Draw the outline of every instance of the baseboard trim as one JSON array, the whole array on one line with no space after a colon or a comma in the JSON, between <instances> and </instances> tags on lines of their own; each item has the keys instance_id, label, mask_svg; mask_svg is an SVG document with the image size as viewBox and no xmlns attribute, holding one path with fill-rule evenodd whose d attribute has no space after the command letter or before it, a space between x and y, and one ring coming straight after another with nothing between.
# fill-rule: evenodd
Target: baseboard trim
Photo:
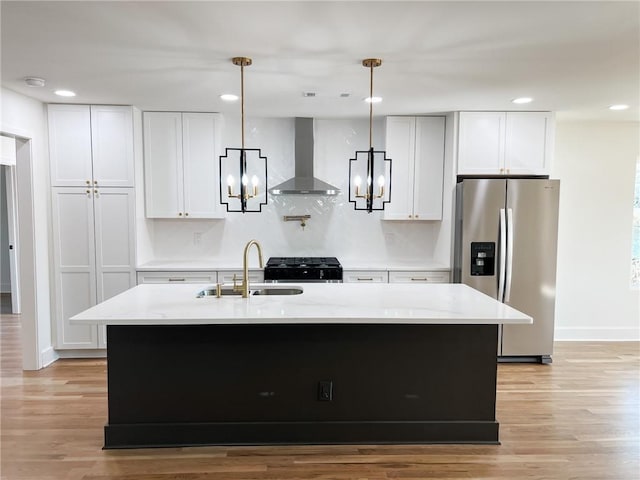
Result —
<instances>
[{"instance_id":1,"label":"baseboard trim","mask_svg":"<svg viewBox=\"0 0 640 480\"><path fill-rule=\"evenodd\" d=\"M104 358L108 355L106 349L77 349L73 350L55 350L59 358Z\"/></svg>"},{"instance_id":2,"label":"baseboard trim","mask_svg":"<svg viewBox=\"0 0 640 480\"><path fill-rule=\"evenodd\" d=\"M40 357L42 368L44 368L55 362L59 357L57 353L51 346L40 352Z\"/></svg>"},{"instance_id":3,"label":"baseboard trim","mask_svg":"<svg viewBox=\"0 0 640 480\"><path fill-rule=\"evenodd\" d=\"M597 327L593 328L568 328L556 327L555 332L555 341L640 341L640 328L601 328Z\"/></svg>"}]
</instances>

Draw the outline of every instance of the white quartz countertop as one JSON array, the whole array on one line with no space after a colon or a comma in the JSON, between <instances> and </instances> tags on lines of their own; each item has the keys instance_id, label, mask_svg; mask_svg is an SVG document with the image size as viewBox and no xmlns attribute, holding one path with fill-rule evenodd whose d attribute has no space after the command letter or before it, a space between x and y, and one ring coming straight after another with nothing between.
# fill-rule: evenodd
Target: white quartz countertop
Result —
<instances>
[{"instance_id":1,"label":"white quartz countertop","mask_svg":"<svg viewBox=\"0 0 640 480\"><path fill-rule=\"evenodd\" d=\"M209 271L242 270L242 261L237 262L217 260L205 261L163 261L157 260L138 265L135 270L140 271ZM384 271L388 270L399 271L449 271L450 267L435 263L393 262L357 261L344 260L340 262L344 270L362 270L373 271L380 270ZM249 269L254 270L260 269L257 262L252 259Z\"/></svg>"},{"instance_id":2,"label":"white quartz countertop","mask_svg":"<svg viewBox=\"0 0 640 480\"><path fill-rule=\"evenodd\" d=\"M461 284L310 284L250 285L253 291L262 287L281 288L296 285L304 290L302 294L277 296L273 295L243 297L237 296L196 298L197 293L211 284L143 284L126 291L73 317L70 323L77 324L139 325L222 324L294 324L301 323L405 324L532 324L532 318L468 286Z\"/></svg>"}]
</instances>

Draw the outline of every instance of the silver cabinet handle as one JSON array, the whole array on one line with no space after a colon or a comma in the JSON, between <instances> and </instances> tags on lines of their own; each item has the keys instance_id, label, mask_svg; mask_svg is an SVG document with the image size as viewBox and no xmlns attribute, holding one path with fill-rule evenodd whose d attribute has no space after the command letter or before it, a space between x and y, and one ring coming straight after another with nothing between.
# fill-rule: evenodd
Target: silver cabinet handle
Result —
<instances>
[{"instance_id":1,"label":"silver cabinet handle","mask_svg":"<svg viewBox=\"0 0 640 480\"><path fill-rule=\"evenodd\" d=\"M168 278L169 282L184 282L185 280L185 278Z\"/></svg>"},{"instance_id":2,"label":"silver cabinet handle","mask_svg":"<svg viewBox=\"0 0 640 480\"><path fill-rule=\"evenodd\" d=\"M361 277L357 277L357 280L360 281L373 281L373 278L371 277L365 277L367 278Z\"/></svg>"},{"instance_id":3,"label":"silver cabinet handle","mask_svg":"<svg viewBox=\"0 0 640 480\"><path fill-rule=\"evenodd\" d=\"M412 276L411 281L426 281L429 280L425 277L413 277Z\"/></svg>"}]
</instances>

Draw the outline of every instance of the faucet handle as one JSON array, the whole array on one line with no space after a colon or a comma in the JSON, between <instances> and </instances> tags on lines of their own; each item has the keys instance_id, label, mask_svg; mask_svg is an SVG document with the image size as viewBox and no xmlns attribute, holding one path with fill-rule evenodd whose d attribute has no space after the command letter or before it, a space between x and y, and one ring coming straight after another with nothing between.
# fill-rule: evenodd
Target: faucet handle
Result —
<instances>
[{"instance_id":1,"label":"faucet handle","mask_svg":"<svg viewBox=\"0 0 640 480\"><path fill-rule=\"evenodd\" d=\"M233 279L233 290L235 291L239 291L240 289L237 284L237 276L234 272Z\"/></svg>"}]
</instances>

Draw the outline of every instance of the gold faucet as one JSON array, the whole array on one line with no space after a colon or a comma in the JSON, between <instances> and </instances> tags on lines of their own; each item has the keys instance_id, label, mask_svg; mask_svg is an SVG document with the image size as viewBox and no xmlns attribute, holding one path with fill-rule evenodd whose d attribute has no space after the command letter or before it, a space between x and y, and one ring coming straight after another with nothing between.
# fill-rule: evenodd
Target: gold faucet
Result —
<instances>
[{"instance_id":1,"label":"gold faucet","mask_svg":"<svg viewBox=\"0 0 640 480\"><path fill-rule=\"evenodd\" d=\"M256 246L258 253L259 262L260 268L264 268L262 250L260 245L257 240L250 240L246 245L244 250L243 259L243 276L241 288L242 290L242 298L248 298L249 294L249 283L248 260L248 253L252 245Z\"/></svg>"}]
</instances>

